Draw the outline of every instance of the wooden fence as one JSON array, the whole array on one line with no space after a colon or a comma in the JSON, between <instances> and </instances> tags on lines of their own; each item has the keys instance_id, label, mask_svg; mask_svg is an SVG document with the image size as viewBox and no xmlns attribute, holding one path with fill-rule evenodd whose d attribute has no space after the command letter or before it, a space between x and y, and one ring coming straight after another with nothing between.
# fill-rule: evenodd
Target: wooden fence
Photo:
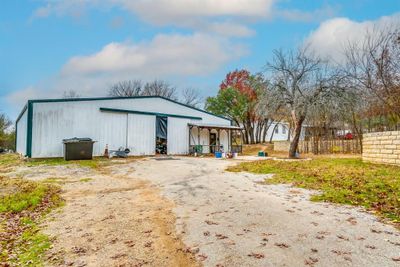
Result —
<instances>
[{"instance_id":1,"label":"wooden fence","mask_svg":"<svg viewBox=\"0 0 400 267\"><path fill-rule=\"evenodd\" d=\"M319 139L319 140L300 141L299 146L299 152L302 153L325 154L333 154L337 153L352 154L361 154L362 148L359 139L347 140L336 139L330 140L323 140Z\"/></svg>"}]
</instances>

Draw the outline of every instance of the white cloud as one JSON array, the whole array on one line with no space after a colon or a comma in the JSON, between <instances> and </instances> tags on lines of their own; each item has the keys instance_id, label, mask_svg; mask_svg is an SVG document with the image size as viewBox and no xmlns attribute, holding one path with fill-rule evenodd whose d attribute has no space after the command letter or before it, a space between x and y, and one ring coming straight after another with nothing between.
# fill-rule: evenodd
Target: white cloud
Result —
<instances>
[{"instance_id":1,"label":"white cloud","mask_svg":"<svg viewBox=\"0 0 400 267\"><path fill-rule=\"evenodd\" d=\"M149 42L135 43L128 42L124 43L111 43L107 45L99 52L88 56L78 56L70 59L61 72L62 76L79 75L97 75L117 73L139 73L143 76L149 77L155 75L159 76L180 75L199 75L211 73L230 60L242 56L245 50L242 47L234 45L230 42L224 39L209 35L197 33L192 35L184 35L176 34L172 35L160 34L156 36Z\"/></svg>"},{"instance_id":2,"label":"white cloud","mask_svg":"<svg viewBox=\"0 0 400 267\"><path fill-rule=\"evenodd\" d=\"M372 20L359 22L351 20L347 18L336 18L325 21L314 31L309 35L305 41L306 46L307 45L318 54L324 57L330 57L337 61L341 61L344 57L343 50L348 43L361 43L367 32L368 31L383 29L390 26L397 25L400 27L400 13L382 17L376 20Z\"/></svg>"},{"instance_id":3,"label":"white cloud","mask_svg":"<svg viewBox=\"0 0 400 267\"><path fill-rule=\"evenodd\" d=\"M108 8L117 7L128 11L148 23L159 26L174 26L192 29L196 31L217 33L223 36L248 37L255 33L246 26L252 21L256 21L270 16L273 4L277 0L133 0L68 0L50 1L48 0L46 5L34 11L32 18L43 18L52 15L62 16L67 15L75 17L79 17L89 8ZM236 19L233 24L232 19Z\"/></svg>"},{"instance_id":4,"label":"white cloud","mask_svg":"<svg viewBox=\"0 0 400 267\"><path fill-rule=\"evenodd\" d=\"M193 17L214 17L223 16L246 17L264 17L268 16L273 4L273 0L198 0L138 0L134 1L126 0L118 0L119 3L125 8L138 15L144 20L156 24L175 24L183 20L193 19Z\"/></svg>"},{"instance_id":5,"label":"white cloud","mask_svg":"<svg viewBox=\"0 0 400 267\"><path fill-rule=\"evenodd\" d=\"M40 17L48 16L52 13L58 15L69 15L74 14L78 11L90 7L120 7L138 15L149 22L156 23L175 23L181 19L189 19L195 17L210 17L225 16L248 17L264 17L268 15L275 0L183 0L101 0L62 0L54 1L48 0L46 6L39 8L33 13Z\"/></svg>"},{"instance_id":6,"label":"white cloud","mask_svg":"<svg viewBox=\"0 0 400 267\"><path fill-rule=\"evenodd\" d=\"M104 95L108 86L117 81L128 79L134 79L151 80L156 78L169 80L182 77L199 77L213 73L229 62L239 58L247 53L246 48L227 39L211 35L198 33L190 35L173 34L171 35L161 34L148 41L137 42L109 43L99 51L91 55L75 56L66 62L58 75L40 83L34 87L31 87L8 96L9 101L15 103L25 102L28 98L49 97L60 97L63 91L72 89L78 91L82 96Z\"/></svg>"}]
</instances>

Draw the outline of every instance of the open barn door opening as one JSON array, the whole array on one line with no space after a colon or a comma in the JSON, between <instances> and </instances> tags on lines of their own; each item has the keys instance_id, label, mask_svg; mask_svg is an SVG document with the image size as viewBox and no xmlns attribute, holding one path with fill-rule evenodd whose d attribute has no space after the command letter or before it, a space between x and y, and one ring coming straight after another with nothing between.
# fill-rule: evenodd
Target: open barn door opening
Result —
<instances>
[{"instance_id":1,"label":"open barn door opening","mask_svg":"<svg viewBox=\"0 0 400 267\"><path fill-rule=\"evenodd\" d=\"M156 154L167 154L167 146L168 128L168 118L166 117L157 116L156 119Z\"/></svg>"}]
</instances>

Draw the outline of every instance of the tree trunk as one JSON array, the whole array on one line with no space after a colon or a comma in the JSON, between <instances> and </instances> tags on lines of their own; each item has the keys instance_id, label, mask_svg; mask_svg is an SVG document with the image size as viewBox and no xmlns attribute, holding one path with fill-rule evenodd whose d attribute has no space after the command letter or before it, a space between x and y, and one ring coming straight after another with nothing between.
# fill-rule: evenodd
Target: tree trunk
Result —
<instances>
[{"instance_id":1,"label":"tree trunk","mask_svg":"<svg viewBox=\"0 0 400 267\"><path fill-rule=\"evenodd\" d=\"M256 124L257 125L256 138L256 143L261 143L262 141L262 133L264 126L264 121L262 120L258 120Z\"/></svg>"},{"instance_id":2,"label":"tree trunk","mask_svg":"<svg viewBox=\"0 0 400 267\"><path fill-rule=\"evenodd\" d=\"M269 142L270 143L272 144L273 137L275 132L276 127L278 126L279 122L276 122L273 129L272 130L271 136Z\"/></svg>"},{"instance_id":3,"label":"tree trunk","mask_svg":"<svg viewBox=\"0 0 400 267\"><path fill-rule=\"evenodd\" d=\"M266 137L269 129L272 123L273 122L269 123L269 119L266 119L266 121L263 129L262 138L262 143L265 143L266 141Z\"/></svg>"},{"instance_id":4,"label":"tree trunk","mask_svg":"<svg viewBox=\"0 0 400 267\"><path fill-rule=\"evenodd\" d=\"M248 138L248 143L250 144L254 144L254 128L252 126L250 121L247 121L246 123L247 125L246 130Z\"/></svg>"},{"instance_id":5,"label":"tree trunk","mask_svg":"<svg viewBox=\"0 0 400 267\"><path fill-rule=\"evenodd\" d=\"M302 125L305 119L305 116L301 115L295 123L294 134L294 135L293 139L290 144L289 154L289 158L296 158L296 151L297 151L301 133Z\"/></svg>"}]
</instances>

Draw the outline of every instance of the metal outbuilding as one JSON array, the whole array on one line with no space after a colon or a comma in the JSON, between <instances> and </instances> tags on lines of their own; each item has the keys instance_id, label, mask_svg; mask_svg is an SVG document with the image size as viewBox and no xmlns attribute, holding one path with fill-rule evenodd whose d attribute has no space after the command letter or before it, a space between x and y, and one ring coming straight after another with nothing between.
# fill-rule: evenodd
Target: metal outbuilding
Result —
<instances>
[{"instance_id":1,"label":"metal outbuilding","mask_svg":"<svg viewBox=\"0 0 400 267\"><path fill-rule=\"evenodd\" d=\"M229 119L165 98L156 96L140 96L134 97L81 98L71 99L51 99L29 100L20 114L16 122L16 152L31 158L63 157L63 139L78 137L90 138L95 141L93 149L93 156L102 156L106 147L111 150L124 149L128 148L131 156L156 155L156 141L165 137L167 155L182 155L190 153L190 146L196 145L214 148L208 150L222 150L229 151L234 148L232 144L232 135L234 130L241 130L237 127L232 127ZM164 125L157 125L160 121Z\"/></svg>"}]
</instances>

